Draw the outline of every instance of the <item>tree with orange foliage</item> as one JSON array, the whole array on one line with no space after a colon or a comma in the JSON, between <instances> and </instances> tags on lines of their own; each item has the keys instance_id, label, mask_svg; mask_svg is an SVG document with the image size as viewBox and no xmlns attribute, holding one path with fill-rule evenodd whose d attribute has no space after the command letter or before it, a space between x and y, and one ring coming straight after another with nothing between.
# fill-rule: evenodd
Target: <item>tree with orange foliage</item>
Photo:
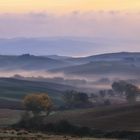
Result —
<instances>
[{"instance_id":1,"label":"tree with orange foliage","mask_svg":"<svg viewBox=\"0 0 140 140\"><path fill-rule=\"evenodd\" d=\"M43 112L44 113L45 111L47 117L50 113L52 108L53 103L52 105L52 101L49 97L48 94L29 94L31 95L27 95L24 99L23 102L24 106L27 111L31 111L34 116L39 115Z\"/></svg>"}]
</instances>

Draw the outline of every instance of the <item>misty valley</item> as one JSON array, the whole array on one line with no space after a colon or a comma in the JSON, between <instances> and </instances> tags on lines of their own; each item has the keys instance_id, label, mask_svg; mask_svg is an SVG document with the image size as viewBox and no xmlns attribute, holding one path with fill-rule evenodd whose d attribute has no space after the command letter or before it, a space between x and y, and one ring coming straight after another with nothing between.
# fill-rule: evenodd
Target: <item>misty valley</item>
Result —
<instances>
[{"instance_id":1,"label":"misty valley","mask_svg":"<svg viewBox=\"0 0 140 140\"><path fill-rule=\"evenodd\" d=\"M140 103L140 91L139 87L140 83L140 79L139 75L140 71L140 53L135 53L121 52L119 53L112 53L96 55L84 57L71 57L54 55L40 56L28 54L18 55L0 55L0 109L0 127L3 128L1 134L5 138L7 134L16 137L24 137L25 134L29 138L33 138L40 137L45 139L48 136L42 133L57 134L61 134L66 135L66 138L70 139L69 135L84 137L109 138L122 138L126 139L139 137L140 135L138 131L140 129L139 120L140 115L139 111ZM41 134L34 134L34 132L41 132ZM49 137L53 139L53 135ZM59 138L63 139L64 137Z\"/></svg>"},{"instance_id":2,"label":"misty valley","mask_svg":"<svg viewBox=\"0 0 140 140\"><path fill-rule=\"evenodd\" d=\"M0 140L140 140L140 25L140 0L0 0Z\"/></svg>"}]
</instances>

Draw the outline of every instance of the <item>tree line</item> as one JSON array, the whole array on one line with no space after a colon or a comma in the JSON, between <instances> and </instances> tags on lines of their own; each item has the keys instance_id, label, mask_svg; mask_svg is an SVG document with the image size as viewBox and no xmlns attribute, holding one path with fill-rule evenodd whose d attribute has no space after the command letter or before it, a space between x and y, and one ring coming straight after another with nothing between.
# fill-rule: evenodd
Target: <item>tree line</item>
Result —
<instances>
[{"instance_id":1,"label":"tree line","mask_svg":"<svg viewBox=\"0 0 140 140\"><path fill-rule=\"evenodd\" d=\"M82 108L86 108L93 107L93 103L90 99L92 98L96 100L97 98L101 98L103 101L103 99L106 95L106 94L110 96L114 96L116 95L121 97L122 96L125 98L128 103L135 103L136 101L137 96L140 95L140 90L137 86L132 84L125 81L117 81L112 84L112 89L106 90L101 90L100 89L99 94L89 94L72 90L65 91L63 95L62 93L62 99L64 102L64 108L67 109ZM31 116L36 116L42 114L48 116L51 111L53 106L53 102L49 96L47 95L49 94L30 94L25 97L23 101L24 107L27 112L30 112ZM110 104L109 100L104 100L105 104Z\"/></svg>"}]
</instances>

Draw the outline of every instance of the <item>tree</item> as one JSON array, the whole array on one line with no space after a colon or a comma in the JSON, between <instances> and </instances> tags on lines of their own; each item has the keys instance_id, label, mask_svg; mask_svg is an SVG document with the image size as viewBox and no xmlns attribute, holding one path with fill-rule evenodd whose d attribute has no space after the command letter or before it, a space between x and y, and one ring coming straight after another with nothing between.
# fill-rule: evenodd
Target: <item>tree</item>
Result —
<instances>
[{"instance_id":1,"label":"tree","mask_svg":"<svg viewBox=\"0 0 140 140\"><path fill-rule=\"evenodd\" d=\"M126 87L127 83L124 81L117 81L119 82L115 82L112 84L112 88L113 90L121 95L123 95L126 89Z\"/></svg>"},{"instance_id":2,"label":"tree","mask_svg":"<svg viewBox=\"0 0 140 140\"><path fill-rule=\"evenodd\" d=\"M112 85L113 90L119 93L121 94L119 95L125 95L126 98L129 103L134 103L136 100L137 95L140 93L140 89L136 86L132 84L128 83L124 81L117 81L119 82L114 82Z\"/></svg>"},{"instance_id":3,"label":"tree","mask_svg":"<svg viewBox=\"0 0 140 140\"><path fill-rule=\"evenodd\" d=\"M136 98L140 91L138 88L139 87L135 87L137 86L131 84L127 84L126 87L126 98L129 103L134 103L136 100Z\"/></svg>"},{"instance_id":4,"label":"tree","mask_svg":"<svg viewBox=\"0 0 140 140\"><path fill-rule=\"evenodd\" d=\"M114 95L114 91L112 89L108 89L110 90L107 90L107 94L111 97L115 96Z\"/></svg>"},{"instance_id":5,"label":"tree","mask_svg":"<svg viewBox=\"0 0 140 140\"><path fill-rule=\"evenodd\" d=\"M106 91L104 90L100 90L99 93L102 98L104 98L106 94Z\"/></svg>"},{"instance_id":6,"label":"tree","mask_svg":"<svg viewBox=\"0 0 140 140\"><path fill-rule=\"evenodd\" d=\"M52 108L52 102L48 95L46 94L31 94L29 95L28 95L25 97L23 102L26 110L29 111L31 111L32 112L34 116L39 115L42 113L40 112L45 112L47 116L48 116Z\"/></svg>"},{"instance_id":7,"label":"tree","mask_svg":"<svg viewBox=\"0 0 140 140\"><path fill-rule=\"evenodd\" d=\"M85 93L75 91L71 90L73 91L66 91L63 96L63 97L66 107L71 108L76 108L74 107L78 108L81 107L85 107L89 105L90 104L88 95Z\"/></svg>"},{"instance_id":8,"label":"tree","mask_svg":"<svg viewBox=\"0 0 140 140\"><path fill-rule=\"evenodd\" d=\"M74 104L74 96L76 93L76 91L72 90L67 90L63 95L63 99L65 103L66 107L71 108L73 108Z\"/></svg>"},{"instance_id":9,"label":"tree","mask_svg":"<svg viewBox=\"0 0 140 140\"><path fill-rule=\"evenodd\" d=\"M89 102L89 98L87 94L86 93L82 93L80 92L74 95L74 106L77 107L82 107L86 106Z\"/></svg>"}]
</instances>

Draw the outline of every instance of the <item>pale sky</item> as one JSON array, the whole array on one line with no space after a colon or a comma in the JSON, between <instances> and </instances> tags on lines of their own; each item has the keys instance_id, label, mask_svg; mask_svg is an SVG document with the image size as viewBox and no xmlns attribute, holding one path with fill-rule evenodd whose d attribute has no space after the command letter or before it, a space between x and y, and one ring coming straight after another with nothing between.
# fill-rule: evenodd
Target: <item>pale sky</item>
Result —
<instances>
[{"instance_id":1,"label":"pale sky","mask_svg":"<svg viewBox=\"0 0 140 140\"><path fill-rule=\"evenodd\" d=\"M24 12L32 12L47 11L51 12L64 13L74 11L76 10L81 11L87 11L98 10L108 11L112 10L123 11L129 11L136 12L140 11L140 0L0 0L0 12L3 13L7 13L11 12L15 13Z\"/></svg>"},{"instance_id":2,"label":"pale sky","mask_svg":"<svg viewBox=\"0 0 140 140\"><path fill-rule=\"evenodd\" d=\"M126 51L124 50L133 51L140 51L140 0L0 0L0 38L15 38L24 37L28 38L48 37L67 37L65 36L74 37L82 37L92 38L92 42L93 41L101 43L101 47L97 46L89 47L86 54L94 52L98 49L100 53L100 51L106 52L117 51ZM84 47L76 49L78 53L81 48L81 54L84 55L85 51ZM98 38L101 40L95 40ZM60 49L58 46L58 51Z\"/></svg>"}]
</instances>

